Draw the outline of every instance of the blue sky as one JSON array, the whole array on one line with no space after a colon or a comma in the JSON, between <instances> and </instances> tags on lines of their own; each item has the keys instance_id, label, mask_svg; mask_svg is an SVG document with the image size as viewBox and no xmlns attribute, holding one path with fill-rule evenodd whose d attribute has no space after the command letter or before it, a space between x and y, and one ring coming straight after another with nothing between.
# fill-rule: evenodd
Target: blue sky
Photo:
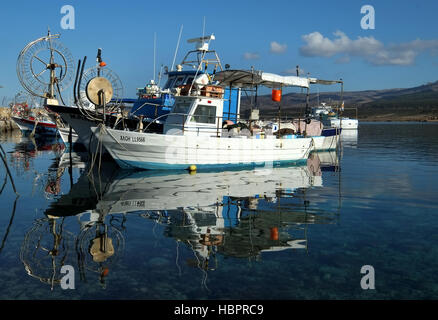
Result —
<instances>
[{"instance_id":1,"label":"blue sky","mask_svg":"<svg viewBox=\"0 0 438 320\"><path fill-rule=\"evenodd\" d=\"M333 1L183 1L135 1L41 0L27 1L15 0L1 3L0 18L0 86L0 103L3 96L11 97L22 88L17 79L15 66L18 54L27 43L45 34L49 25L53 32L61 33L61 42L70 49L76 61L87 54L89 61L94 61L97 47L103 48L104 59L112 69L118 73L124 85L126 97L134 97L136 88L144 86L153 76L153 38L157 34L157 70L161 64L171 66L180 27L184 26L177 59L178 63L187 50L194 47L185 40L202 35L203 17L206 21L206 34L214 33L216 38L211 47L217 51L223 63L228 63L233 68L249 68L253 66L257 69L285 75L294 71L296 65L311 76L327 79L344 79L346 91L410 87L438 80L438 18L438 1L423 1L417 4L412 1L392 1L388 0L372 1L347 0ZM75 10L75 30L63 30L59 24L63 16L60 12L62 5L72 5ZM362 5L372 5L375 10L375 30L363 30L359 24L363 16L360 11Z\"/></svg>"}]
</instances>

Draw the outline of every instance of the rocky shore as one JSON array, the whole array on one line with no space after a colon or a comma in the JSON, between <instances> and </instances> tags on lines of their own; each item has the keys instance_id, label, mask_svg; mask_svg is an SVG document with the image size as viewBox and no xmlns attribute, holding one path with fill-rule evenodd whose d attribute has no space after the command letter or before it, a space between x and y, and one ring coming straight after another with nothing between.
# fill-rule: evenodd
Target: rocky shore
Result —
<instances>
[{"instance_id":1,"label":"rocky shore","mask_svg":"<svg viewBox=\"0 0 438 320\"><path fill-rule=\"evenodd\" d=\"M0 133L9 132L16 130L20 130L16 124L11 118L11 112L10 108L6 107L0 107Z\"/></svg>"}]
</instances>

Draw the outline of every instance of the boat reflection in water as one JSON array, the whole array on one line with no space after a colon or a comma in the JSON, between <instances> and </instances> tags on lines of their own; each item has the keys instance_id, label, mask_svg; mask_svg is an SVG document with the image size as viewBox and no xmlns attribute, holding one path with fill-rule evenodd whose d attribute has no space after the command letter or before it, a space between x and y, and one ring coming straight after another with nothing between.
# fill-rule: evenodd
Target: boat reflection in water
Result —
<instances>
[{"instance_id":1,"label":"boat reflection in water","mask_svg":"<svg viewBox=\"0 0 438 320\"><path fill-rule=\"evenodd\" d=\"M212 262L217 255L258 260L263 252L307 249L306 229L309 224L337 223L338 212L328 212L313 209L306 195L314 189L323 187L321 170L339 171L338 158L335 153L317 153L310 156L307 166L281 167L262 170L248 170L189 174L185 173L120 171L115 164L105 165L98 176L84 173L72 187L69 193L61 196L44 212L47 218L38 220L26 236L23 246L22 260L29 274L35 277L36 269L32 264L41 268L41 280L60 278L52 275L66 262L78 267L84 280L88 271L93 271L102 283L121 256L125 245L126 224L130 216L142 217L162 225L164 235L175 240L178 246L185 243L187 249L193 251L193 258L187 261L188 265L206 270L213 270L218 267ZM74 215L79 223L79 230L75 235L61 228L63 221ZM37 261L36 239L49 238L52 243L40 248L45 252L47 261ZM61 253L61 248L72 253ZM58 269L54 267L57 258ZM41 233L37 238L35 232ZM75 255L76 261L71 261Z\"/></svg>"},{"instance_id":2,"label":"boat reflection in water","mask_svg":"<svg viewBox=\"0 0 438 320\"><path fill-rule=\"evenodd\" d=\"M358 144L358 130L356 129L352 129L354 130L342 130L341 137L341 142L343 146L351 147L356 148Z\"/></svg>"},{"instance_id":3,"label":"boat reflection in water","mask_svg":"<svg viewBox=\"0 0 438 320\"><path fill-rule=\"evenodd\" d=\"M33 137L29 136L21 136L14 138L16 139L13 151L9 153L8 160L10 167L14 172L17 177L24 177L33 183L32 195L41 194L46 198L50 198L59 193L60 189L59 182L65 168L61 168L57 160L48 170L48 172L44 173L36 169L37 167L36 162L41 161L41 158L55 157L56 160L64 153L65 147L63 143L59 141L57 137L46 137L42 138L37 136Z\"/></svg>"},{"instance_id":4,"label":"boat reflection in water","mask_svg":"<svg viewBox=\"0 0 438 320\"><path fill-rule=\"evenodd\" d=\"M23 136L19 136L15 142L16 143L10 157L11 166L16 169L18 174L28 171L34 167L32 160L44 154L53 153L56 155L61 155L64 149L64 144L58 141L57 137L47 137L43 138L35 137Z\"/></svg>"}]
</instances>

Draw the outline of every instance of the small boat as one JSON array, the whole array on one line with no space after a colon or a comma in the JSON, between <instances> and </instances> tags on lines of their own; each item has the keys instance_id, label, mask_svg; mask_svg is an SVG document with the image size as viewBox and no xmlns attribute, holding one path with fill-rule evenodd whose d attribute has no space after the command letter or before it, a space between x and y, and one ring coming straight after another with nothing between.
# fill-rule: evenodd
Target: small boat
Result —
<instances>
[{"instance_id":1,"label":"small boat","mask_svg":"<svg viewBox=\"0 0 438 320\"><path fill-rule=\"evenodd\" d=\"M322 103L319 106L312 108L312 114L313 118L321 121L325 126L333 128L340 128L344 130L358 129L358 119L353 119L346 117L339 116L339 113L335 111L335 108L326 104L327 103Z\"/></svg>"},{"instance_id":2,"label":"small boat","mask_svg":"<svg viewBox=\"0 0 438 320\"><path fill-rule=\"evenodd\" d=\"M46 135L53 136L57 134L57 127L56 123L51 120L48 116L44 115L41 111L34 109L30 109L27 104L17 104L12 107L12 112L11 117L13 121L17 124L22 133L27 134L33 133L37 135Z\"/></svg>"}]
</instances>

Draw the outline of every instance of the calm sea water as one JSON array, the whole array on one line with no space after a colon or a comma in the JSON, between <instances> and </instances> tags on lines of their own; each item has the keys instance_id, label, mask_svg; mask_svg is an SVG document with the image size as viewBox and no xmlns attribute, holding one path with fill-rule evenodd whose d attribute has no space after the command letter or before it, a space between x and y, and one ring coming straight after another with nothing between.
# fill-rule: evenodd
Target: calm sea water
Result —
<instances>
[{"instance_id":1,"label":"calm sea water","mask_svg":"<svg viewBox=\"0 0 438 320\"><path fill-rule=\"evenodd\" d=\"M345 134L340 158L334 153L314 154L306 166L258 169L254 171L200 172L192 176L184 172L158 173L121 171L110 161L95 161L94 170L70 155L57 140L34 141L28 138L2 136L1 141L19 196L13 192L4 167L0 165L0 299L438 299L438 283L438 123L362 123L357 135ZM75 290L62 290L60 282L62 265L72 265L75 276ZM375 272L375 290L361 289L361 267L371 265ZM100 175L95 172L101 162Z\"/></svg>"}]
</instances>

